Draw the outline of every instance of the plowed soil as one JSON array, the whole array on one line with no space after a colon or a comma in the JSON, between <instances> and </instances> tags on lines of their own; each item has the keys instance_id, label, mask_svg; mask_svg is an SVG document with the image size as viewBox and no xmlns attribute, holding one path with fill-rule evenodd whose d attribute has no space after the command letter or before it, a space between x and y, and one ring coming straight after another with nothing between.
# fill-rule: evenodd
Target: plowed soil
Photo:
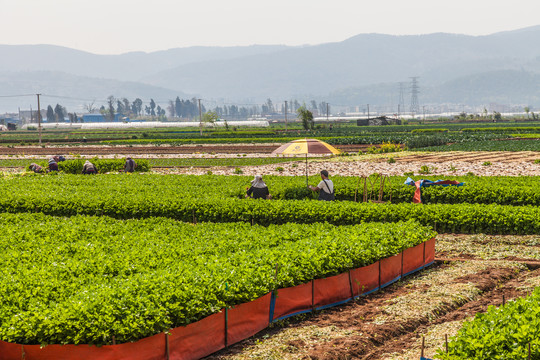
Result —
<instances>
[{"instance_id":1,"label":"plowed soil","mask_svg":"<svg viewBox=\"0 0 540 360\"><path fill-rule=\"evenodd\" d=\"M535 161L540 158L540 154L536 152L530 152L524 151L522 152L456 152L434 153L430 153L423 155L413 155L396 158L396 162L432 162L443 163L448 162L452 163L457 161L462 162L467 162L471 161L478 162L484 162L488 161L493 162L501 162L505 163Z\"/></svg>"}]
</instances>

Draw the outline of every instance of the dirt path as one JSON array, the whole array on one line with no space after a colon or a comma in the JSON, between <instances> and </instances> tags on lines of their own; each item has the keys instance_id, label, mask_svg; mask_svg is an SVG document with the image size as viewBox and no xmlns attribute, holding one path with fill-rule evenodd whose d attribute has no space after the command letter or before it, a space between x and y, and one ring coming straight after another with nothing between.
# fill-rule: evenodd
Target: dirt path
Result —
<instances>
[{"instance_id":1,"label":"dirt path","mask_svg":"<svg viewBox=\"0 0 540 360\"><path fill-rule=\"evenodd\" d=\"M414 176L430 175L441 176L460 176L470 174L481 176L540 176L540 163L535 163L535 159L540 159L540 154L527 152L517 153L485 153L455 153L451 155L441 154L420 154L398 153L379 155L368 155L311 160L309 162L309 174L316 174L323 169L329 170L330 175L355 176L367 176L374 173L379 173L391 176L402 176L406 174ZM258 174L268 175L299 176L305 175L305 163L301 161L258 166L246 166L242 167L243 174L252 176ZM202 168L189 168L155 169L161 173L205 175L209 170L214 174L223 175L233 175L236 167L224 167ZM396 159L395 163L388 162L390 158Z\"/></svg>"},{"instance_id":2,"label":"dirt path","mask_svg":"<svg viewBox=\"0 0 540 360\"><path fill-rule=\"evenodd\" d=\"M434 357L437 348L443 348L445 335L453 336L465 320L486 309L490 305L500 306L505 301L525 295L540 284L540 269L536 266L530 269L519 261L510 260L526 253L530 255L527 259L533 262L540 258L540 236L510 236L456 235L448 234L438 236L437 254L458 255L471 258L466 261L438 262L433 267L393 285L383 291L341 306L285 322L265 331L254 337L210 357L208 359L325 359L386 359L419 360L421 341L425 336L426 345L425 356ZM483 259L477 256L482 252Z\"/></svg>"}]
</instances>

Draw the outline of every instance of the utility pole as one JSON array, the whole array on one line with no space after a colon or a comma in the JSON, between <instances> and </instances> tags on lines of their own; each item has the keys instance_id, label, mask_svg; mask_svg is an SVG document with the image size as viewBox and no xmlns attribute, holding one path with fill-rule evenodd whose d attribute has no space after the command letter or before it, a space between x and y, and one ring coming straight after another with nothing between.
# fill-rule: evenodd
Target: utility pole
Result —
<instances>
[{"instance_id":1,"label":"utility pole","mask_svg":"<svg viewBox=\"0 0 540 360\"><path fill-rule=\"evenodd\" d=\"M367 116L369 120L370 116L369 104L367 104L367 111L368 115L367 113L368 116Z\"/></svg>"},{"instance_id":2,"label":"utility pole","mask_svg":"<svg viewBox=\"0 0 540 360\"><path fill-rule=\"evenodd\" d=\"M330 104L326 103L326 111L327 123L329 120L329 105Z\"/></svg>"},{"instance_id":3,"label":"utility pole","mask_svg":"<svg viewBox=\"0 0 540 360\"><path fill-rule=\"evenodd\" d=\"M418 79L419 77L415 76L417 77L410 77L412 81L411 90L411 103L410 110L412 114L412 117L419 112L418 96L419 92Z\"/></svg>"},{"instance_id":4,"label":"utility pole","mask_svg":"<svg viewBox=\"0 0 540 360\"><path fill-rule=\"evenodd\" d=\"M287 107L288 103L289 102L285 101L285 131L287 132Z\"/></svg>"},{"instance_id":5,"label":"utility pole","mask_svg":"<svg viewBox=\"0 0 540 360\"><path fill-rule=\"evenodd\" d=\"M40 95L42 94L35 94L37 95L38 113L38 124L39 140L39 144L41 147L42 139L42 131L41 120L40 101Z\"/></svg>"},{"instance_id":6,"label":"utility pole","mask_svg":"<svg viewBox=\"0 0 540 360\"><path fill-rule=\"evenodd\" d=\"M199 112L200 128L200 133L201 137L203 135L202 122L202 116L201 103L201 99L198 99Z\"/></svg>"},{"instance_id":7,"label":"utility pole","mask_svg":"<svg viewBox=\"0 0 540 360\"><path fill-rule=\"evenodd\" d=\"M425 106L422 106L423 110L423 120L425 124Z\"/></svg>"}]
</instances>

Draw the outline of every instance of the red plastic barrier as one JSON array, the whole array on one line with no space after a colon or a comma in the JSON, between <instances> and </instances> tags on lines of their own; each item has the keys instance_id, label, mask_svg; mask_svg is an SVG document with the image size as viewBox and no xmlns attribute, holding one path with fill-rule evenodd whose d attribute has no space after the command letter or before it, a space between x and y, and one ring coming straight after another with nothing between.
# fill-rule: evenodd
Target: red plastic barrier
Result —
<instances>
[{"instance_id":1,"label":"red plastic barrier","mask_svg":"<svg viewBox=\"0 0 540 360\"><path fill-rule=\"evenodd\" d=\"M127 360L131 359L138 360L163 360L165 353L165 334L158 334L153 336L142 339L136 342L116 345L108 345L99 347L90 345L50 345L43 347L39 345L24 345L23 348L25 356L24 360L73 360L88 359L111 360ZM21 359L20 355L13 359Z\"/></svg>"},{"instance_id":2,"label":"red plastic barrier","mask_svg":"<svg viewBox=\"0 0 540 360\"><path fill-rule=\"evenodd\" d=\"M435 253L435 238L432 238L424 243L425 245L425 256L424 265L426 265L430 264L434 261Z\"/></svg>"},{"instance_id":3,"label":"red plastic barrier","mask_svg":"<svg viewBox=\"0 0 540 360\"><path fill-rule=\"evenodd\" d=\"M223 310L222 312L211 315L197 322L188 325L184 327L179 327L172 330L169 338L170 356L170 360L195 360L211 354L224 348L225 346L225 314Z\"/></svg>"},{"instance_id":4,"label":"red plastic barrier","mask_svg":"<svg viewBox=\"0 0 540 360\"><path fill-rule=\"evenodd\" d=\"M314 280L314 289L313 293L314 297L314 305L316 309L323 308L326 306L346 301L352 298L352 296L348 272L338 275L322 279L318 279Z\"/></svg>"},{"instance_id":5,"label":"red plastic barrier","mask_svg":"<svg viewBox=\"0 0 540 360\"><path fill-rule=\"evenodd\" d=\"M233 344L249 337L266 328L269 324L269 318L271 294L270 292L262 297L250 302L239 305L229 310L228 315L228 345Z\"/></svg>"},{"instance_id":6,"label":"red plastic barrier","mask_svg":"<svg viewBox=\"0 0 540 360\"><path fill-rule=\"evenodd\" d=\"M295 314L310 311L312 310L312 282L310 282L292 287L285 288L277 290L274 311L273 320L284 318Z\"/></svg>"},{"instance_id":7,"label":"red plastic barrier","mask_svg":"<svg viewBox=\"0 0 540 360\"><path fill-rule=\"evenodd\" d=\"M422 243L412 248L405 249L403 253L403 277L411 273L420 269L424 264L424 243Z\"/></svg>"},{"instance_id":8,"label":"red plastic barrier","mask_svg":"<svg viewBox=\"0 0 540 360\"><path fill-rule=\"evenodd\" d=\"M354 296L358 296L363 294L367 294L378 289L379 287L379 262L366 266L360 268L354 269L350 271L351 275L351 279L353 290Z\"/></svg>"},{"instance_id":9,"label":"red plastic barrier","mask_svg":"<svg viewBox=\"0 0 540 360\"><path fill-rule=\"evenodd\" d=\"M0 358L3 359L9 360L14 359L18 359L16 360L22 359L22 346L19 344L5 342L0 340Z\"/></svg>"},{"instance_id":10,"label":"red plastic barrier","mask_svg":"<svg viewBox=\"0 0 540 360\"><path fill-rule=\"evenodd\" d=\"M397 281L401 277L402 263L402 252L397 255L391 256L391 257L380 260L381 267L380 269L381 275L380 273L381 279L381 287L387 286L393 282Z\"/></svg>"}]
</instances>

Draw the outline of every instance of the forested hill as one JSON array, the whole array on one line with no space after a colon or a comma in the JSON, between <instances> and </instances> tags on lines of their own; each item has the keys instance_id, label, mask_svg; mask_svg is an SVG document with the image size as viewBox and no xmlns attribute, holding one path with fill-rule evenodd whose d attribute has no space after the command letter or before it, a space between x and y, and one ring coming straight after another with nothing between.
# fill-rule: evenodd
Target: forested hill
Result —
<instances>
[{"instance_id":1,"label":"forested hill","mask_svg":"<svg viewBox=\"0 0 540 360\"><path fill-rule=\"evenodd\" d=\"M435 34L398 36L375 34L358 35L340 42L296 47L262 45L242 47L201 47L181 48L149 53L136 52L117 55L98 55L56 46L42 45L0 46L0 73L8 73L34 71L33 79L39 83L41 74L58 71L75 76L122 81L111 95L118 97L133 97L123 93L123 88L141 92L138 97L144 98L186 94L235 101L248 100L261 102L267 99L330 99L335 103L347 105L379 102L388 103L398 90L397 82L409 82L412 76L420 76L421 101L486 103L485 102L519 102L536 101L537 76L540 72L540 49L534 45L540 36L540 26L482 36L473 36L439 33ZM106 92L107 88L89 87L79 95L84 98L91 98ZM59 93L65 82L50 82L51 93ZM9 92L18 93L22 85L12 80ZM3 93L6 89L5 83L0 83ZM137 90L134 83L144 84ZM526 94L529 98L521 100Z\"/></svg>"}]
</instances>

